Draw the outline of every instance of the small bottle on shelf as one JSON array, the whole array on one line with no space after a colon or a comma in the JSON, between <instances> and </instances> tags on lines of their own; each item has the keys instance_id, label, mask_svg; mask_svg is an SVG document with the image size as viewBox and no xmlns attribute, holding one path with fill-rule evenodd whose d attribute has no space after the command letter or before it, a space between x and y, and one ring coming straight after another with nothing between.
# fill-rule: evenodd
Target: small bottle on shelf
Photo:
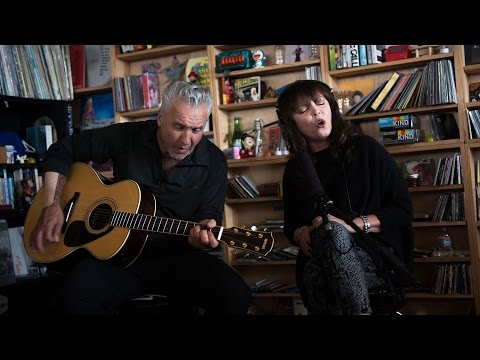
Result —
<instances>
[{"instance_id":1,"label":"small bottle on shelf","mask_svg":"<svg viewBox=\"0 0 480 360\"><path fill-rule=\"evenodd\" d=\"M319 59L319 52L318 45L310 45L310 59Z\"/></svg>"},{"instance_id":2,"label":"small bottle on shelf","mask_svg":"<svg viewBox=\"0 0 480 360\"><path fill-rule=\"evenodd\" d=\"M235 139L233 145L233 159L239 159L241 158L240 153L241 147L242 149L242 144L240 139Z\"/></svg>"},{"instance_id":3,"label":"small bottle on shelf","mask_svg":"<svg viewBox=\"0 0 480 360\"><path fill-rule=\"evenodd\" d=\"M275 64L284 64L285 60L285 46L283 45L275 45L274 51L275 57Z\"/></svg>"},{"instance_id":4,"label":"small bottle on shelf","mask_svg":"<svg viewBox=\"0 0 480 360\"><path fill-rule=\"evenodd\" d=\"M234 116L234 127L232 137L232 144L235 144L235 140L237 140L237 138L240 142L241 144L242 136L242 130L240 124L240 117L236 116L235 118Z\"/></svg>"},{"instance_id":5,"label":"small bottle on shelf","mask_svg":"<svg viewBox=\"0 0 480 360\"><path fill-rule=\"evenodd\" d=\"M452 239L449 234L447 229L448 228L442 227L438 236L437 239L436 255L439 256L453 256L454 253L453 248L453 243Z\"/></svg>"}]
</instances>

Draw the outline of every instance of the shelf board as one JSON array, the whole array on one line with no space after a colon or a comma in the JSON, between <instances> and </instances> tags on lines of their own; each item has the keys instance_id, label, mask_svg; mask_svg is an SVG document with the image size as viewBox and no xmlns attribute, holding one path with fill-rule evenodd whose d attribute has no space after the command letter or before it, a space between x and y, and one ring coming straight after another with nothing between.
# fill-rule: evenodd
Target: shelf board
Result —
<instances>
[{"instance_id":1,"label":"shelf board","mask_svg":"<svg viewBox=\"0 0 480 360\"><path fill-rule=\"evenodd\" d=\"M446 257L415 257L414 260L415 263L463 263L470 262L470 257L468 256L450 256Z\"/></svg>"},{"instance_id":2,"label":"shelf board","mask_svg":"<svg viewBox=\"0 0 480 360\"><path fill-rule=\"evenodd\" d=\"M475 149L480 148L480 139L469 139L465 141L467 145L470 149Z\"/></svg>"},{"instance_id":3,"label":"shelf board","mask_svg":"<svg viewBox=\"0 0 480 360\"><path fill-rule=\"evenodd\" d=\"M439 191L463 190L465 185L461 184L457 184L455 185L428 186L410 187L408 188L409 192L420 192Z\"/></svg>"},{"instance_id":4,"label":"shelf board","mask_svg":"<svg viewBox=\"0 0 480 360\"><path fill-rule=\"evenodd\" d=\"M0 210L0 217L1 219L5 219L7 222L9 227L14 227L23 226L25 221L25 218L27 214L27 210L25 209L12 209L8 210Z\"/></svg>"},{"instance_id":5,"label":"shelf board","mask_svg":"<svg viewBox=\"0 0 480 360\"><path fill-rule=\"evenodd\" d=\"M22 164L18 163L12 164L4 164L0 163L0 168L3 169L17 169L32 168L36 167L39 168L43 168L43 163L39 162L41 163L26 163Z\"/></svg>"},{"instance_id":6,"label":"shelf board","mask_svg":"<svg viewBox=\"0 0 480 360\"><path fill-rule=\"evenodd\" d=\"M124 117L131 118L138 118L157 114L158 112L158 107L154 107L156 108L143 109L131 111L124 112L120 112L119 114Z\"/></svg>"},{"instance_id":7,"label":"shelf board","mask_svg":"<svg viewBox=\"0 0 480 360\"><path fill-rule=\"evenodd\" d=\"M432 221L428 222L412 222L412 227L417 228L435 227L456 226L466 226L466 221L445 221L435 222Z\"/></svg>"},{"instance_id":8,"label":"shelf board","mask_svg":"<svg viewBox=\"0 0 480 360\"><path fill-rule=\"evenodd\" d=\"M261 68L256 68L241 70L236 70L228 72L227 76L239 78L238 77L258 75L261 76L277 74L303 70L307 66L320 65L320 59L314 59L312 60L308 60L286 64L276 65L278 64L263 67ZM217 78L221 78L225 76L224 73L216 73L215 76Z\"/></svg>"},{"instance_id":9,"label":"shelf board","mask_svg":"<svg viewBox=\"0 0 480 360\"><path fill-rule=\"evenodd\" d=\"M230 168L250 167L257 166L264 166L276 164L284 164L288 161L289 157L288 155L279 155L275 156L257 157L234 160L227 160L228 166Z\"/></svg>"},{"instance_id":10,"label":"shelf board","mask_svg":"<svg viewBox=\"0 0 480 360\"><path fill-rule=\"evenodd\" d=\"M112 83L110 82L109 84L101 86L92 87L88 87L84 88L74 89L74 95L84 95L98 93L111 92L112 90Z\"/></svg>"},{"instance_id":11,"label":"shelf board","mask_svg":"<svg viewBox=\"0 0 480 360\"><path fill-rule=\"evenodd\" d=\"M430 142L423 142L406 144L398 145L389 145L384 148L391 154L413 153L417 152L434 151L452 149L458 149L464 143L458 139L449 139L451 140L446 140Z\"/></svg>"},{"instance_id":12,"label":"shelf board","mask_svg":"<svg viewBox=\"0 0 480 360\"><path fill-rule=\"evenodd\" d=\"M264 197L251 198L243 199L245 198L233 199L228 199L226 200L226 204L234 204L249 203L268 202L279 201L283 201L283 197L279 196L266 196Z\"/></svg>"},{"instance_id":13,"label":"shelf board","mask_svg":"<svg viewBox=\"0 0 480 360\"><path fill-rule=\"evenodd\" d=\"M334 78L342 78L363 75L370 75L374 73L390 71L415 67L420 67L426 65L429 61L444 59L453 59L453 53L440 54L427 55L416 58L412 58L387 62L344 69L334 70L329 72L329 75Z\"/></svg>"},{"instance_id":14,"label":"shelf board","mask_svg":"<svg viewBox=\"0 0 480 360\"><path fill-rule=\"evenodd\" d=\"M151 59L165 56L174 55L201 50L206 50L207 45L161 45L163 46L158 46L152 49L148 49L121 54L116 55L116 58L119 60L130 62L141 60Z\"/></svg>"},{"instance_id":15,"label":"shelf board","mask_svg":"<svg viewBox=\"0 0 480 360\"><path fill-rule=\"evenodd\" d=\"M71 102L74 99L64 99L60 100L52 99L44 99L34 98L20 97L5 95L0 94L0 101L5 102L9 102L22 104L29 105L58 104Z\"/></svg>"},{"instance_id":16,"label":"shelf board","mask_svg":"<svg viewBox=\"0 0 480 360\"><path fill-rule=\"evenodd\" d=\"M440 105L436 105L423 107L413 108L408 108L401 111L396 111L376 112L354 115L345 115L344 118L350 121L371 120L375 120L379 118L384 117L397 116L406 114L417 115L423 114L445 112L452 111L456 112L458 108L458 104L442 104Z\"/></svg>"},{"instance_id":17,"label":"shelf board","mask_svg":"<svg viewBox=\"0 0 480 360\"><path fill-rule=\"evenodd\" d=\"M245 101L247 102L229 104L219 105L218 108L222 110L227 110L231 111L236 110L251 109L255 108L270 107L276 105L277 99L278 98L266 98L268 99L264 99L257 101Z\"/></svg>"},{"instance_id":18,"label":"shelf board","mask_svg":"<svg viewBox=\"0 0 480 360\"><path fill-rule=\"evenodd\" d=\"M467 109L476 109L480 108L480 102L467 102L466 105Z\"/></svg>"},{"instance_id":19,"label":"shelf board","mask_svg":"<svg viewBox=\"0 0 480 360\"><path fill-rule=\"evenodd\" d=\"M260 47L263 45L212 45L217 49L223 51L228 51L232 50L243 49L252 47L257 46L255 47Z\"/></svg>"},{"instance_id":20,"label":"shelf board","mask_svg":"<svg viewBox=\"0 0 480 360\"><path fill-rule=\"evenodd\" d=\"M464 71L465 73L470 75L475 74L479 74L480 72L480 64L474 64L472 65L468 65L464 66Z\"/></svg>"},{"instance_id":21,"label":"shelf board","mask_svg":"<svg viewBox=\"0 0 480 360\"><path fill-rule=\"evenodd\" d=\"M408 299L473 299L473 295L471 294L435 294L431 293L411 292L406 292L404 296Z\"/></svg>"}]
</instances>

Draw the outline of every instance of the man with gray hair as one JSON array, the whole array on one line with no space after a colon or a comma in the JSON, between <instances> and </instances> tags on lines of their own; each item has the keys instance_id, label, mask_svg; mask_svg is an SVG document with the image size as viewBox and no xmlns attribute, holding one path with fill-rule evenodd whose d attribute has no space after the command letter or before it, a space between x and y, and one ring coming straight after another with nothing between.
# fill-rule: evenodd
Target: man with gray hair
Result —
<instances>
[{"instance_id":1,"label":"man with gray hair","mask_svg":"<svg viewBox=\"0 0 480 360\"><path fill-rule=\"evenodd\" d=\"M43 252L45 243L59 241L61 229L65 218L59 202L61 192L73 162L84 162L92 160L100 164L112 158L114 182L131 179L154 195L156 204L155 216L184 220L196 223L185 236L161 234L157 233L150 235L138 258L130 265L125 267L97 259L92 254L77 252L62 260L62 268L65 272L65 279L62 293L63 313L72 314L111 314L131 299L146 293L163 294L183 305L201 307L208 314L226 315L235 314L246 314L251 302L250 289L240 276L224 262L201 249L205 247L214 248L220 244L210 229L221 225L227 188L227 164L223 152L204 136L203 132L212 110L212 98L210 92L197 85L181 81L170 83L162 96L157 120L115 124L104 128L89 130L61 139L50 147L45 158L44 168L45 172L43 206L39 219L30 236L30 245L33 251Z\"/></svg>"}]
</instances>

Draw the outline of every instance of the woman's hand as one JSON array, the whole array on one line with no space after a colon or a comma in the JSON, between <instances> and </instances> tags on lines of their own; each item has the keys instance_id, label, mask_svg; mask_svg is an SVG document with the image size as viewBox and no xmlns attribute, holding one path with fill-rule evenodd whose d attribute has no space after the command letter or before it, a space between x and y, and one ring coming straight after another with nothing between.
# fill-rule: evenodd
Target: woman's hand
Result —
<instances>
[{"instance_id":1,"label":"woman's hand","mask_svg":"<svg viewBox=\"0 0 480 360\"><path fill-rule=\"evenodd\" d=\"M312 255L312 251L310 241L311 241L310 237L311 231L315 228L312 226L302 226L296 230L296 234L295 238L296 238L298 243L304 254L311 257Z\"/></svg>"}]
</instances>

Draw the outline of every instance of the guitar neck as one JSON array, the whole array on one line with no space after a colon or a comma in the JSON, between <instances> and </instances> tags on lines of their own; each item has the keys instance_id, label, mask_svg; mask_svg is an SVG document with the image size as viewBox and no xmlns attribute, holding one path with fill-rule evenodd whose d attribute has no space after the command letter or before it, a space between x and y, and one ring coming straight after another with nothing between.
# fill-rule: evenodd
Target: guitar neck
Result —
<instances>
[{"instance_id":1,"label":"guitar neck","mask_svg":"<svg viewBox=\"0 0 480 360\"><path fill-rule=\"evenodd\" d=\"M114 211L110 223L113 226L158 233L171 234L185 236L189 236L191 228L198 225L205 229L209 229L201 224L194 222L141 214L136 214L118 211ZM217 240L221 240L223 231L223 227L217 226L209 230L211 230Z\"/></svg>"}]
</instances>

